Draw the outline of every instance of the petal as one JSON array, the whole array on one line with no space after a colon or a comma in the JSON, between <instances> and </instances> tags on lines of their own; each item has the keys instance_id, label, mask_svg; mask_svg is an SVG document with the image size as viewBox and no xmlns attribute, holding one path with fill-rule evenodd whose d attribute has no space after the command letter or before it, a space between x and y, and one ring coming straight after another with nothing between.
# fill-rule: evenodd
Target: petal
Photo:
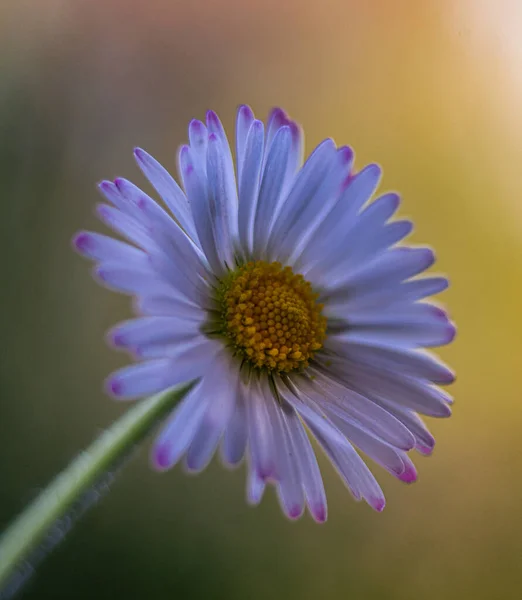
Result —
<instances>
[{"instance_id":1,"label":"petal","mask_svg":"<svg viewBox=\"0 0 522 600\"><path fill-rule=\"evenodd\" d=\"M343 294L337 294L328 301L327 312L332 315L336 314L347 318L351 311L362 308L379 307L386 307L399 304L404 304L420 300L443 291L448 288L449 282L445 277L426 277L393 284L383 288L377 286L348 290Z\"/></svg>"},{"instance_id":2,"label":"petal","mask_svg":"<svg viewBox=\"0 0 522 600\"><path fill-rule=\"evenodd\" d=\"M234 198L237 205L237 198L234 165L230 148L229 142L221 122L215 112L211 111L207 111L206 117L206 121L209 134L209 143L211 137L216 138L219 142L219 146L221 150L224 164L224 184L227 191L227 195L231 198Z\"/></svg>"},{"instance_id":3,"label":"petal","mask_svg":"<svg viewBox=\"0 0 522 600\"><path fill-rule=\"evenodd\" d=\"M270 112L267 124L266 147L269 150L275 137L280 129L287 126L290 128L292 140L290 149L286 177L285 175L284 187L286 187L302 164L304 147L304 138L303 133L299 125L290 119L283 109L276 107ZM263 166L266 164L267 155L265 153L265 158Z\"/></svg>"},{"instance_id":4,"label":"petal","mask_svg":"<svg viewBox=\"0 0 522 600\"><path fill-rule=\"evenodd\" d=\"M200 305L204 305L209 295L209 282L211 278L201 259L194 251L192 244L178 226L174 225L168 235L161 232L156 232L156 242L160 251L151 254L150 259L151 264L157 273L167 282Z\"/></svg>"},{"instance_id":5,"label":"petal","mask_svg":"<svg viewBox=\"0 0 522 600\"><path fill-rule=\"evenodd\" d=\"M380 230L375 231L373 235L369 234L363 239L359 239L356 244L354 237L351 244L347 244L346 249L348 260L343 261L339 266L344 269L352 268L359 268L373 259L379 254L403 239L410 234L413 228L412 222L407 220L401 220L390 223Z\"/></svg>"},{"instance_id":6,"label":"petal","mask_svg":"<svg viewBox=\"0 0 522 600\"><path fill-rule=\"evenodd\" d=\"M422 272L433 264L435 260L434 252L429 248L421 248L402 247L389 250L370 263L362 265L360 269L349 270L344 274L339 272L333 281L327 281L328 292L327 296L329 300L344 296L353 291L360 293L367 293L375 288L382 290L389 286L396 284ZM321 279L316 281L326 281L321 275Z\"/></svg>"},{"instance_id":7,"label":"petal","mask_svg":"<svg viewBox=\"0 0 522 600\"><path fill-rule=\"evenodd\" d=\"M221 344L209 340L198 352L198 360L196 360L192 353L188 352L172 360L168 359L153 360L125 367L112 374L107 381L106 388L113 396L123 400L141 397L159 392L181 383L200 377L206 372L209 363L211 363L217 351L222 348Z\"/></svg>"},{"instance_id":8,"label":"petal","mask_svg":"<svg viewBox=\"0 0 522 600\"><path fill-rule=\"evenodd\" d=\"M104 262L112 262L121 263L138 261L139 262L147 259L142 251L125 243L98 233L84 231L77 233L73 240L73 244L77 251L84 256L93 260Z\"/></svg>"},{"instance_id":9,"label":"petal","mask_svg":"<svg viewBox=\"0 0 522 600\"><path fill-rule=\"evenodd\" d=\"M151 292L158 291L164 291L165 287L165 283L158 278L151 268L147 257L145 257L142 264L135 261L131 264L113 263L103 263L94 270L94 275L100 280L102 284L114 290L125 293L134 295L147 291Z\"/></svg>"},{"instance_id":10,"label":"petal","mask_svg":"<svg viewBox=\"0 0 522 600\"><path fill-rule=\"evenodd\" d=\"M236 120L236 145L237 167L237 179L239 183L242 178L242 174L245 162L246 150L248 143L248 138L251 127L255 119L254 114L250 107L245 105L243 105L238 108Z\"/></svg>"},{"instance_id":11,"label":"petal","mask_svg":"<svg viewBox=\"0 0 522 600\"><path fill-rule=\"evenodd\" d=\"M290 396L286 396L286 400L293 403L294 407L298 410L313 434L325 452L352 494L357 499L364 498L375 510L382 511L385 504L384 496L380 487L368 468L349 442L327 417L312 404L308 407L299 402L291 401Z\"/></svg>"},{"instance_id":12,"label":"petal","mask_svg":"<svg viewBox=\"0 0 522 600\"><path fill-rule=\"evenodd\" d=\"M168 381L172 366L169 360L163 359L160 360L150 361L126 367L117 371L111 375L106 384L107 391L113 396L120 399L133 399L162 391L175 384Z\"/></svg>"},{"instance_id":13,"label":"petal","mask_svg":"<svg viewBox=\"0 0 522 600\"><path fill-rule=\"evenodd\" d=\"M323 270L325 265L337 264L341 258L346 257L345 247L347 242L354 234L358 221L363 215L358 216L359 211L370 198L376 189L380 178L381 171L378 165L370 164L354 176L350 176L346 178L338 200L317 229L307 252L303 257L303 273L312 278L316 277ZM315 270L311 269L315 264Z\"/></svg>"},{"instance_id":14,"label":"petal","mask_svg":"<svg viewBox=\"0 0 522 600\"><path fill-rule=\"evenodd\" d=\"M407 408L386 400L380 398L379 402L382 406L402 422L410 431L414 435L416 442L416 450L425 455L429 455L433 451L435 444L435 440L433 436L427 428L420 417L411 410Z\"/></svg>"},{"instance_id":15,"label":"petal","mask_svg":"<svg viewBox=\"0 0 522 600\"><path fill-rule=\"evenodd\" d=\"M248 434L247 427L247 416L246 411L247 393L242 382L238 381L236 404L232 415L223 437L221 448L221 452L223 460L228 466L237 466L242 460L246 450Z\"/></svg>"},{"instance_id":16,"label":"petal","mask_svg":"<svg viewBox=\"0 0 522 600\"><path fill-rule=\"evenodd\" d=\"M101 221L114 231L148 252L154 251L156 246L151 236L151 232L141 223L134 218L113 207L103 204L99 204L96 208L96 212Z\"/></svg>"},{"instance_id":17,"label":"petal","mask_svg":"<svg viewBox=\"0 0 522 600\"><path fill-rule=\"evenodd\" d=\"M456 332L455 326L446 318L436 318L425 322L413 320L408 322L400 321L385 323L369 323L355 324L342 339L381 347L419 348L446 345L454 339Z\"/></svg>"},{"instance_id":18,"label":"petal","mask_svg":"<svg viewBox=\"0 0 522 600\"><path fill-rule=\"evenodd\" d=\"M248 473L247 490L247 500L249 504L254 505L259 504L262 498L266 485L264 480L259 476L255 468L250 468Z\"/></svg>"},{"instance_id":19,"label":"petal","mask_svg":"<svg viewBox=\"0 0 522 600\"><path fill-rule=\"evenodd\" d=\"M148 231L160 230L163 232L169 232L173 227L177 227L177 225L170 215L154 200L131 182L123 178L116 178L115 183L122 196L131 204L136 207L135 217L146 226Z\"/></svg>"},{"instance_id":20,"label":"petal","mask_svg":"<svg viewBox=\"0 0 522 600\"><path fill-rule=\"evenodd\" d=\"M211 398L188 450L186 458L186 465L188 469L195 472L200 471L206 467L213 455L221 437L231 418L236 404L236 394L240 363L233 359L228 349L224 348L216 357L204 379L203 383L202 394L207 394Z\"/></svg>"},{"instance_id":21,"label":"petal","mask_svg":"<svg viewBox=\"0 0 522 600\"><path fill-rule=\"evenodd\" d=\"M370 368L363 368L351 369L344 365L332 364L328 367L321 367L330 372L332 378L341 382L348 388L380 405L384 401L392 403L429 416L438 417L449 417L451 413L451 397L438 388L422 380L405 376L398 372L393 373Z\"/></svg>"},{"instance_id":22,"label":"petal","mask_svg":"<svg viewBox=\"0 0 522 600\"><path fill-rule=\"evenodd\" d=\"M259 258L263 257L271 227L277 218L283 199L282 192L287 170L291 140L290 127L282 127L277 133L268 152L266 163L262 177L254 222L254 239L253 243L254 257Z\"/></svg>"},{"instance_id":23,"label":"petal","mask_svg":"<svg viewBox=\"0 0 522 600\"><path fill-rule=\"evenodd\" d=\"M191 321L181 317L167 316L169 317L160 317L156 316L139 318L123 322L111 329L108 335L111 342L115 347L126 348L141 348L150 344L167 343L173 343L189 339L200 335L199 327L203 320L201 314L198 318Z\"/></svg>"},{"instance_id":24,"label":"petal","mask_svg":"<svg viewBox=\"0 0 522 600\"><path fill-rule=\"evenodd\" d=\"M323 410L327 409L342 419L356 426L362 427L376 436L394 446L406 450L413 448L415 444L414 438L407 428L397 419L387 411L364 396L344 385L341 381L335 380L317 369L310 369L310 373L314 378L313 382L299 381L299 388Z\"/></svg>"},{"instance_id":25,"label":"petal","mask_svg":"<svg viewBox=\"0 0 522 600\"><path fill-rule=\"evenodd\" d=\"M283 262L287 262L291 265L295 265L301 255L309 244L312 237L332 209L340 195L342 183L349 174L353 161L353 152L348 146L338 149L336 155L332 159L330 167L322 182L306 204L302 206L296 219L284 238L283 246L278 251L277 256Z\"/></svg>"},{"instance_id":26,"label":"petal","mask_svg":"<svg viewBox=\"0 0 522 600\"><path fill-rule=\"evenodd\" d=\"M277 488L278 494L283 511L289 518L294 519L302 515L304 508L304 498L301 484L301 480L292 439L283 416L285 409L289 415L294 412L291 406L286 403L282 405L276 400L267 382L262 387L271 425L273 438L273 450L275 465L275 477L278 483Z\"/></svg>"},{"instance_id":27,"label":"petal","mask_svg":"<svg viewBox=\"0 0 522 600\"><path fill-rule=\"evenodd\" d=\"M300 420L295 412L289 413L283 410L283 414L291 438L294 449L294 457L297 462L300 473L300 477L311 515L318 522L324 522L327 517L327 501L322 478L314 451L307 435Z\"/></svg>"},{"instance_id":28,"label":"petal","mask_svg":"<svg viewBox=\"0 0 522 600\"><path fill-rule=\"evenodd\" d=\"M223 266L218 255L213 229L211 216L207 182L206 177L197 172L194 166L195 162L190 148L186 146L180 150L180 168L184 186L191 205L192 213L201 246L210 265L214 274L219 275L223 273Z\"/></svg>"},{"instance_id":29,"label":"petal","mask_svg":"<svg viewBox=\"0 0 522 600\"><path fill-rule=\"evenodd\" d=\"M375 164L369 164L359 172L348 180L343 194L344 198L339 201L345 204L345 211L348 217L354 218L368 201L376 190L381 176L381 169L379 165Z\"/></svg>"},{"instance_id":30,"label":"petal","mask_svg":"<svg viewBox=\"0 0 522 600\"><path fill-rule=\"evenodd\" d=\"M329 458L346 485L356 499L364 498L371 507L380 512L384 509L385 503L385 499L382 490L374 477L368 468L353 448L345 446L337 446L331 442L328 438L324 438L321 433L312 430L324 451Z\"/></svg>"},{"instance_id":31,"label":"petal","mask_svg":"<svg viewBox=\"0 0 522 600\"><path fill-rule=\"evenodd\" d=\"M136 148L134 154L138 165L151 184L156 190L172 213L180 225L189 236L196 242L198 239L187 198L174 179L163 166L150 155L140 148Z\"/></svg>"},{"instance_id":32,"label":"petal","mask_svg":"<svg viewBox=\"0 0 522 600\"><path fill-rule=\"evenodd\" d=\"M343 336L348 337L350 332L355 329L368 326L379 327L394 326L401 327L410 324L435 324L448 321L448 316L444 310L430 303L425 302L421 303L414 303L393 305L388 307L361 307L350 312L349 319L346 323L332 321L330 332L338 332Z\"/></svg>"},{"instance_id":33,"label":"petal","mask_svg":"<svg viewBox=\"0 0 522 600\"><path fill-rule=\"evenodd\" d=\"M251 256L253 251L254 229L254 222L258 200L260 183L260 179L264 149L264 124L260 121L254 121L248 133L244 153L244 158L239 179L239 199L238 218L239 238L240 244L246 256Z\"/></svg>"},{"instance_id":34,"label":"petal","mask_svg":"<svg viewBox=\"0 0 522 600\"><path fill-rule=\"evenodd\" d=\"M282 128L289 125L289 119L285 111L278 107L274 107L270 112L267 121L266 143L267 151L269 151L272 144L276 136L280 130ZM266 157L265 158L265 165L266 163Z\"/></svg>"},{"instance_id":35,"label":"petal","mask_svg":"<svg viewBox=\"0 0 522 600\"><path fill-rule=\"evenodd\" d=\"M391 192L382 195L377 198L362 211L356 220L357 228L364 228L368 233L375 228L383 224L394 215L400 204L400 198L398 194Z\"/></svg>"},{"instance_id":36,"label":"petal","mask_svg":"<svg viewBox=\"0 0 522 600\"><path fill-rule=\"evenodd\" d=\"M281 247L287 233L298 218L300 213L313 196L321 184L335 156L336 151L334 141L328 138L320 144L311 154L297 175L293 184L278 213L273 216L274 221L269 236L267 250L268 256L276 256L277 249Z\"/></svg>"},{"instance_id":37,"label":"petal","mask_svg":"<svg viewBox=\"0 0 522 600\"><path fill-rule=\"evenodd\" d=\"M355 446L370 458L396 476L402 475L405 470L405 462L401 459L405 454L371 433L346 421L341 419L331 412L325 412L328 416L339 429Z\"/></svg>"},{"instance_id":38,"label":"petal","mask_svg":"<svg viewBox=\"0 0 522 600\"><path fill-rule=\"evenodd\" d=\"M137 309L139 313L148 316L176 316L181 318L196 319L201 315L202 308L175 289L157 292L145 290L137 301Z\"/></svg>"},{"instance_id":39,"label":"petal","mask_svg":"<svg viewBox=\"0 0 522 600\"><path fill-rule=\"evenodd\" d=\"M273 431L267 406L261 386L261 382L256 378L257 374L255 373L250 375L251 378L248 387L249 396L246 400L248 437L250 450L252 469L256 471L258 477L264 480L275 477L275 465L273 453L274 445Z\"/></svg>"},{"instance_id":40,"label":"petal","mask_svg":"<svg viewBox=\"0 0 522 600\"><path fill-rule=\"evenodd\" d=\"M211 220L213 230L213 234L219 259L231 269L235 264L234 255L235 241L238 237L237 230L237 224L238 202L235 187L233 168L227 159L226 151L221 140L215 133L211 133L208 140L207 171Z\"/></svg>"},{"instance_id":41,"label":"petal","mask_svg":"<svg viewBox=\"0 0 522 600\"><path fill-rule=\"evenodd\" d=\"M206 167L208 144L208 131L205 125L200 121L193 119L189 125L189 137L191 154L194 165L200 177L206 178ZM181 176L181 162L179 162L179 171Z\"/></svg>"},{"instance_id":42,"label":"petal","mask_svg":"<svg viewBox=\"0 0 522 600\"><path fill-rule=\"evenodd\" d=\"M133 199L125 196L118 187L115 182L105 180L98 184L98 189L105 198L119 210L126 215L140 221L139 210Z\"/></svg>"},{"instance_id":43,"label":"petal","mask_svg":"<svg viewBox=\"0 0 522 600\"><path fill-rule=\"evenodd\" d=\"M289 120L288 125L290 128L292 140L287 170L287 174L284 187L285 187L285 192L293 182L295 178L296 174L303 164L304 152L304 134L302 128L295 121Z\"/></svg>"},{"instance_id":44,"label":"petal","mask_svg":"<svg viewBox=\"0 0 522 600\"><path fill-rule=\"evenodd\" d=\"M389 372L397 372L407 376L423 379L440 384L451 384L455 379L453 371L432 354L423 351L401 348L375 347L358 342L336 343L333 339L328 339L325 346L339 357L339 364L348 362L356 368L363 367L368 364L378 370L383 370Z\"/></svg>"},{"instance_id":45,"label":"petal","mask_svg":"<svg viewBox=\"0 0 522 600\"><path fill-rule=\"evenodd\" d=\"M167 358L170 360L175 360L182 356L185 362L192 360L197 362L201 353L207 350L208 339L199 333L198 335L190 336L184 339L175 339L167 341L159 340L151 340L147 343L132 349L133 354L138 358L146 360L158 358Z\"/></svg>"},{"instance_id":46,"label":"petal","mask_svg":"<svg viewBox=\"0 0 522 600\"><path fill-rule=\"evenodd\" d=\"M177 407L161 431L155 442L152 453L152 459L154 467L160 470L165 470L173 467L187 449L192 441L207 407L212 399L211 395L202 394L204 378L189 393Z\"/></svg>"},{"instance_id":47,"label":"petal","mask_svg":"<svg viewBox=\"0 0 522 600\"><path fill-rule=\"evenodd\" d=\"M413 226L410 221L396 221L370 234L363 239L356 238L357 231L354 231L347 241L335 251L331 251L330 254L318 255L319 261L305 274L312 279L317 279L319 272L322 282L331 279L345 278L348 273L359 272L365 265L370 264L389 248L411 233Z\"/></svg>"}]
</instances>

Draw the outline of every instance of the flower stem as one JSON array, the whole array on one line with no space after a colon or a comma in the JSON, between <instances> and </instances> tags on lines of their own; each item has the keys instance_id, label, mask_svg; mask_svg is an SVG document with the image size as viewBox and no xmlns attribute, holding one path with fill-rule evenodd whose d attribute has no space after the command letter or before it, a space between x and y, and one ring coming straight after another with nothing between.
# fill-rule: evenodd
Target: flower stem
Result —
<instances>
[{"instance_id":1,"label":"flower stem","mask_svg":"<svg viewBox=\"0 0 522 600\"><path fill-rule=\"evenodd\" d=\"M132 450L151 430L188 392L195 383L191 382L171 389L138 403L129 410L115 423L103 433L64 470L51 483L25 510L11 525L0 539L0 592L3 585L7 583L22 561L42 542L57 520L64 516L74 503L94 485L112 468L125 458Z\"/></svg>"}]
</instances>

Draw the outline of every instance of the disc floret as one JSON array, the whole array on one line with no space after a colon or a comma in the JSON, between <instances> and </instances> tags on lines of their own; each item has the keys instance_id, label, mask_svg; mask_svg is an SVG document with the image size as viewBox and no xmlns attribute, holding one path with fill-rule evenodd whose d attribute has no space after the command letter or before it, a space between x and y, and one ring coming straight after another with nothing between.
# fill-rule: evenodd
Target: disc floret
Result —
<instances>
[{"instance_id":1,"label":"disc floret","mask_svg":"<svg viewBox=\"0 0 522 600\"><path fill-rule=\"evenodd\" d=\"M316 351L322 347L326 334L326 319L322 314L323 305L317 302L318 294L314 292L310 283L300 274L294 274L289 266L284 267L278 262L252 261L241 266L229 274L220 286L219 297L222 331L236 352L256 367L281 372L288 372L306 367Z\"/></svg>"}]
</instances>

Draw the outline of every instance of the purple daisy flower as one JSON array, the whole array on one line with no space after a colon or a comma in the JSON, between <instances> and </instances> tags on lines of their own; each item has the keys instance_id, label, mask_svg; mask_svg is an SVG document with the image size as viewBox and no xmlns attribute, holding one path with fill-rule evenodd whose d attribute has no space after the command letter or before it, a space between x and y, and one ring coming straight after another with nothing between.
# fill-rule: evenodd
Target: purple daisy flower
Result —
<instances>
[{"instance_id":1,"label":"purple daisy flower","mask_svg":"<svg viewBox=\"0 0 522 600\"><path fill-rule=\"evenodd\" d=\"M109 335L113 344L130 352L142 361L113 373L106 384L110 394L121 399L139 398L196 378L197 383L168 420L153 448L154 466L168 470L184 455L187 469L200 472L207 465L219 445L224 463L235 466L246 456L249 467L247 492L250 503L259 503L267 483L274 483L285 515L298 518L306 505L317 522L326 520L327 504L321 475L305 424L356 499L364 498L378 512L385 506L384 494L357 449L403 482L414 482L417 473L407 451L431 454L435 441L418 415L449 417L451 398L437 386L454 382L453 372L422 348L448 344L456 333L444 310L422 300L447 288L445 277L416 277L435 262L430 248L396 246L413 229L410 220L390 220L399 206L399 196L389 192L369 202L380 180L380 169L375 163L354 174L352 150L327 139L316 148L303 165L303 131L280 109L273 110L265 127L246 105L238 109L236 131L236 165L222 123L214 112L207 112L206 124L193 119L189 126L189 145L180 147L178 168L182 186L151 156L139 148L134 153L139 167L161 197L165 208L124 178L99 184L109 203L98 206L98 217L130 244L91 231L77 234L74 243L79 252L98 263L95 274L108 287L135 296L139 317L116 326Z\"/></svg>"}]
</instances>

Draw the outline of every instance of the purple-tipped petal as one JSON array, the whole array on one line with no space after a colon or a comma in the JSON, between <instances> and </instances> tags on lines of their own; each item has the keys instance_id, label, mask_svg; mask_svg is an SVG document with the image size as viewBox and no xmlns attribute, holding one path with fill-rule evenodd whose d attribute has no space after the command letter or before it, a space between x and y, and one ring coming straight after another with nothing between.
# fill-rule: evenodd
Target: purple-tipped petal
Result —
<instances>
[{"instance_id":1,"label":"purple-tipped petal","mask_svg":"<svg viewBox=\"0 0 522 600\"><path fill-rule=\"evenodd\" d=\"M250 469L249 474L247 486L247 500L249 504L254 505L258 505L262 498L266 485L264 479L259 477L255 469Z\"/></svg>"},{"instance_id":2,"label":"purple-tipped petal","mask_svg":"<svg viewBox=\"0 0 522 600\"><path fill-rule=\"evenodd\" d=\"M239 180L239 193L238 226L239 241L244 255L251 256L253 252L254 236L254 224L258 201L259 191L261 183L262 162L264 153L264 124L260 121L254 121L248 132L245 144L243 164Z\"/></svg>"},{"instance_id":3,"label":"purple-tipped petal","mask_svg":"<svg viewBox=\"0 0 522 600\"><path fill-rule=\"evenodd\" d=\"M292 224L286 232L285 239L281 241L281 246L278 250L278 257L292 265L301 264L297 261L305 251L316 233L335 205L339 197L342 182L351 168L353 160L353 152L350 148L345 146L338 149L334 159L332 159L330 167L321 183L310 196L307 202L302 205Z\"/></svg>"},{"instance_id":4,"label":"purple-tipped petal","mask_svg":"<svg viewBox=\"0 0 522 600\"><path fill-rule=\"evenodd\" d=\"M268 243L268 252L269 256L276 255L278 248L281 248L288 232L296 221L301 217L303 207L307 206L310 200L318 190L336 155L336 149L333 140L327 139L317 146L298 173L288 194L278 213L274 215Z\"/></svg>"},{"instance_id":5,"label":"purple-tipped petal","mask_svg":"<svg viewBox=\"0 0 522 600\"><path fill-rule=\"evenodd\" d=\"M212 365L212 369L207 373L203 381L202 393L212 398L202 418L197 431L188 449L186 459L186 465L189 470L197 472L203 470L211 459L224 431L228 425L236 407L236 392L239 373L228 351L224 348L216 357Z\"/></svg>"},{"instance_id":6,"label":"purple-tipped petal","mask_svg":"<svg viewBox=\"0 0 522 600\"><path fill-rule=\"evenodd\" d=\"M146 256L142 251L127 244L101 234L90 232L80 232L73 240L73 244L77 251L86 257L100 262L129 264L136 262L141 264Z\"/></svg>"},{"instance_id":7,"label":"purple-tipped petal","mask_svg":"<svg viewBox=\"0 0 522 600\"><path fill-rule=\"evenodd\" d=\"M366 499L368 503L374 510L378 512L382 512L384 510L386 503L385 498L381 496L376 496L378 497L370 497Z\"/></svg>"},{"instance_id":8,"label":"purple-tipped petal","mask_svg":"<svg viewBox=\"0 0 522 600\"><path fill-rule=\"evenodd\" d=\"M402 482L407 483L414 483L417 479L417 472L415 467L412 462L408 458L408 462L405 465L405 469L403 473L401 473L398 477Z\"/></svg>"},{"instance_id":9,"label":"purple-tipped petal","mask_svg":"<svg viewBox=\"0 0 522 600\"><path fill-rule=\"evenodd\" d=\"M276 220L284 197L282 194L288 163L291 140L290 129L286 126L279 129L267 154L267 159L261 182L253 228L253 248L255 257L261 259L264 255L270 230L270 224Z\"/></svg>"},{"instance_id":10,"label":"purple-tipped petal","mask_svg":"<svg viewBox=\"0 0 522 600\"><path fill-rule=\"evenodd\" d=\"M207 157L207 169L209 188L210 192L209 197L212 229L218 255L222 263L232 267L234 263L234 250L236 241L238 237L238 203L233 170L231 173L232 166L226 159L226 155L222 142L216 133L211 133L208 140L209 145Z\"/></svg>"},{"instance_id":11,"label":"purple-tipped petal","mask_svg":"<svg viewBox=\"0 0 522 600\"><path fill-rule=\"evenodd\" d=\"M166 360L156 360L124 368L112 374L106 381L106 389L108 393L118 399L133 399L149 395L160 391L170 386L168 383L170 363Z\"/></svg>"},{"instance_id":12,"label":"purple-tipped petal","mask_svg":"<svg viewBox=\"0 0 522 600\"><path fill-rule=\"evenodd\" d=\"M134 155L138 165L151 184L156 190L186 233L196 242L198 238L190 211L190 207L187 198L173 178L163 166L145 151L137 147L134 151Z\"/></svg>"},{"instance_id":13,"label":"purple-tipped petal","mask_svg":"<svg viewBox=\"0 0 522 600\"><path fill-rule=\"evenodd\" d=\"M321 523L326 522L327 518L327 508L326 504L321 504L317 505L309 505L309 509L310 513L316 522Z\"/></svg>"},{"instance_id":14,"label":"purple-tipped petal","mask_svg":"<svg viewBox=\"0 0 522 600\"><path fill-rule=\"evenodd\" d=\"M176 408L162 429L154 445L151 456L153 465L157 470L165 470L173 467L188 448L198 430L201 420L210 401L210 397L202 393L204 381L196 385Z\"/></svg>"},{"instance_id":15,"label":"purple-tipped petal","mask_svg":"<svg viewBox=\"0 0 522 600\"><path fill-rule=\"evenodd\" d=\"M255 118L251 108L245 105L241 105L238 110L236 121L236 145L237 167L237 175L238 185L242 178L242 173L245 162L245 156L250 128Z\"/></svg>"}]
</instances>

